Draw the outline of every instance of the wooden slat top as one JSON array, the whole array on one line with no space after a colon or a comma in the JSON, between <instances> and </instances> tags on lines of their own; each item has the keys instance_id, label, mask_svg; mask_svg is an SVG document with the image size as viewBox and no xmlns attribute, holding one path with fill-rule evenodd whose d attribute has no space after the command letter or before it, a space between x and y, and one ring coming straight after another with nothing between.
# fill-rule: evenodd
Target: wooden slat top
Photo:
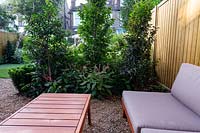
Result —
<instances>
[{"instance_id":1,"label":"wooden slat top","mask_svg":"<svg viewBox=\"0 0 200 133\"><path fill-rule=\"evenodd\" d=\"M81 132L86 114L88 109L91 96L90 94L56 94L44 93L32 101L5 120L4 121L0 123L0 133L55 133L77 133Z\"/></svg>"}]
</instances>

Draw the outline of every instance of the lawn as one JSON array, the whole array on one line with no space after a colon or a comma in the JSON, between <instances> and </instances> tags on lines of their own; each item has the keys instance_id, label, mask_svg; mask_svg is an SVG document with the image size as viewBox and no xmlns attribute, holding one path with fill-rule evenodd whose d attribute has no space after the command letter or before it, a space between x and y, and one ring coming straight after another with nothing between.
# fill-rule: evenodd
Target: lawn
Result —
<instances>
[{"instance_id":1,"label":"lawn","mask_svg":"<svg viewBox=\"0 0 200 133\"><path fill-rule=\"evenodd\" d=\"M2 64L4 65L0 65L0 78L9 78L9 74L8 73L9 69L14 68L15 68L25 65L23 64Z\"/></svg>"}]
</instances>

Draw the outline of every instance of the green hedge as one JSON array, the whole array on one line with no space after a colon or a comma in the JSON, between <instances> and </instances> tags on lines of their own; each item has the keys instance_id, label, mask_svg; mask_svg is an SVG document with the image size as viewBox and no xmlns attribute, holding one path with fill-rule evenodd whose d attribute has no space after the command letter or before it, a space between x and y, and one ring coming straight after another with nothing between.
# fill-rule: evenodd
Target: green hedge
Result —
<instances>
[{"instance_id":1,"label":"green hedge","mask_svg":"<svg viewBox=\"0 0 200 133\"><path fill-rule=\"evenodd\" d=\"M26 85L30 83L31 83L32 79L32 73L35 72L35 65L29 64L31 65L26 65L21 67L10 69L9 72L8 72L16 88L21 94L26 93L26 91L29 91L27 90L22 88Z\"/></svg>"}]
</instances>

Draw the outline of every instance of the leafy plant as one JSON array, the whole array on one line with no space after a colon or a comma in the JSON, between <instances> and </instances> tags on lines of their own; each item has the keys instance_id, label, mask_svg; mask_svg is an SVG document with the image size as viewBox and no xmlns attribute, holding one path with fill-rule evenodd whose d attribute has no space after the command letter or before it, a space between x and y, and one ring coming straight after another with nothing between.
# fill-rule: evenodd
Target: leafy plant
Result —
<instances>
[{"instance_id":1,"label":"leafy plant","mask_svg":"<svg viewBox=\"0 0 200 133\"><path fill-rule=\"evenodd\" d=\"M4 63L4 59L3 56L0 56L0 64L3 64Z\"/></svg>"},{"instance_id":2,"label":"leafy plant","mask_svg":"<svg viewBox=\"0 0 200 133\"><path fill-rule=\"evenodd\" d=\"M87 68L85 68L86 70L84 71L86 71L81 77L82 82L80 84L80 89L77 91L81 91L85 93L91 93L93 97L101 98L103 97L112 95L112 91L111 90L113 86L112 85L113 79L112 81L111 75L112 77L112 72L108 72L109 67L107 66L96 66L92 69L87 70Z\"/></svg>"},{"instance_id":3,"label":"leafy plant","mask_svg":"<svg viewBox=\"0 0 200 133\"><path fill-rule=\"evenodd\" d=\"M123 26L127 31L128 29L128 25L130 24L128 24L130 17L131 14L134 9L134 5L141 1L146 1L144 0L123 0L122 6L121 9L121 14L122 18ZM162 0L151 0L151 4L152 2L155 6L157 4Z\"/></svg>"},{"instance_id":4,"label":"leafy plant","mask_svg":"<svg viewBox=\"0 0 200 133\"><path fill-rule=\"evenodd\" d=\"M22 49L18 48L15 50L15 52L13 57L15 61L15 63L19 63L19 64L23 63L22 53Z\"/></svg>"},{"instance_id":5,"label":"leafy plant","mask_svg":"<svg viewBox=\"0 0 200 133\"><path fill-rule=\"evenodd\" d=\"M31 51L29 51L31 44L32 46L31 39L31 38L27 36L24 36L22 41L23 43L22 52L22 56L24 63L28 63L26 64L31 63L33 62L33 57L31 55Z\"/></svg>"},{"instance_id":6,"label":"leafy plant","mask_svg":"<svg viewBox=\"0 0 200 133\"><path fill-rule=\"evenodd\" d=\"M57 79L52 82L47 82L49 83L45 84L48 88L47 92L51 92L68 93L72 93L76 92L79 88L80 77L81 73L77 69L69 68L70 69L65 69L62 74L62 75L57 78Z\"/></svg>"},{"instance_id":7,"label":"leafy plant","mask_svg":"<svg viewBox=\"0 0 200 133\"><path fill-rule=\"evenodd\" d=\"M133 6L136 2L136 0L128 0L123 0L122 6L123 5L121 9L121 13L123 25L124 28L127 28L130 15L131 11L132 13L133 7ZM137 1L141 1L139 0L137 0Z\"/></svg>"},{"instance_id":8,"label":"leafy plant","mask_svg":"<svg viewBox=\"0 0 200 133\"><path fill-rule=\"evenodd\" d=\"M43 13L42 14L34 13L31 15L30 20L26 28L28 32L28 36L30 39L28 45L27 43L27 48L30 55L33 60L36 64L37 70L36 68L38 75L39 73L40 78L46 82L55 80L60 74L62 69L66 67L64 62L67 62L66 56L67 50L67 46L65 38L65 32L62 28L62 25L57 16L58 11L56 7L52 4L52 2L47 0L43 5L41 9Z\"/></svg>"},{"instance_id":9,"label":"leafy plant","mask_svg":"<svg viewBox=\"0 0 200 133\"><path fill-rule=\"evenodd\" d=\"M152 83L155 79L154 67L155 63L151 61L151 46L154 40L154 36L156 32L155 27L153 27L148 23L151 19L151 10L154 6L154 2L150 0L142 0L134 5L133 9L134 9L130 15L129 21L128 24L128 33L125 37L127 41L128 45L127 51L126 52L124 61L122 69L122 74L127 76L133 84L135 88L136 89L140 89L144 88Z\"/></svg>"},{"instance_id":10,"label":"leafy plant","mask_svg":"<svg viewBox=\"0 0 200 133\"><path fill-rule=\"evenodd\" d=\"M11 4L14 8L15 12L20 14L24 16L27 23L31 20L32 14L40 14L44 13L43 7L47 5L46 4L47 2L51 2L52 3L54 7L58 8L63 1L64 0L14 0Z\"/></svg>"},{"instance_id":11,"label":"leafy plant","mask_svg":"<svg viewBox=\"0 0 200 133\"><path fill-rule=\"evenodd\" d=\"M19 92L19 93L23 94L28 93L27 91L31 88L28 88L28 90L23 88L26 85L30 83L31 83L32 79L32 72L36 71L35 70L35 65L29 64L31 65L26 65L21 67L15 68L9 70L9 74L16 88Z\"/></svg>"},{"instance_id":12,"label":"leafy plant","mask_svg":"<svg viewBox=\"0 0 200 133\"><path fill-rule=\"evenodd\" d=\"M96 64L101 64L104 60L106 56L106 49L110 41L112 31L111 26L112 25L114 21L112 20L110 16L111 12L111 8L106 6L106 1L108 0L88 0L88 3L84 5L83 6L79 11L79 15L81 20L81 22L78 28L78 32L83 40L84 42L84 55L87 61L89 61L89 64L95 65Z\"/></svg>"},{"instance_id":13,"label":"leafy plant","mask_svg":"<svg viewBox=\"0 0 200 133\"><path fill-rule=\"evenodd\" d=\"M111 39L111 43L108 45L107 50L106 56L107 60L107 63L118 66L122 62L125 51L127 47L127 43L125 39L124 40L124 35L122 35L114 34L112 38Z\"/></svg>"},{"instance_id":14,"label":"leafy plant","mask_svg":"<svg viewBox=\"0 0 200 133\"><path fill-rule=\"evenodd\" d=\"M4 58L4 63L14 63L15 59L14 58L15 48L15 44L14 44L9 41L7 41L7 43L4 53L3 52Z\"/></svg>"},{"instance_id":15,"label":"leafy plant","mask_svg":"<svg viewBox=\"0 0 200 133\"><path fill-rule=\"evenodd\" d=\"M0 5L0 29L2 29L8 31L15 31L19 28L15 25L15 22L14 22L16 18L16 17L10 14L6 11L6 8L5 8ZM9 26L12 25L14 26Z\"/></svg>"}]
</instances>

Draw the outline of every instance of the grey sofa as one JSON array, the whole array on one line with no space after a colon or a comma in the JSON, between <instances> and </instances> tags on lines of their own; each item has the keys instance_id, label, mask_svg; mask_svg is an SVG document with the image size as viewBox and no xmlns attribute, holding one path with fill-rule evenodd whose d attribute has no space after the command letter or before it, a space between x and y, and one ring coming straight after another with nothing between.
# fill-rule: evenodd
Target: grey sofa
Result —
<instances>
[{"instance_id":1,"label":"grey sofa","mask_svg":"<svg viewBox=\"0 0 200 133\"><path fill-rule=\"evenodd\" d=\"M194 65L188 64L182 64L182 65L171 89L171 93L144 92L128 91L124 91L122 97L122 103L124 114L127 118L131 128L132 132L139 133L152 133L151 130L145 130L146 128L153 129L171 130L184 132L200 132L200 67Z\"/></svg>"}]
</instances>

